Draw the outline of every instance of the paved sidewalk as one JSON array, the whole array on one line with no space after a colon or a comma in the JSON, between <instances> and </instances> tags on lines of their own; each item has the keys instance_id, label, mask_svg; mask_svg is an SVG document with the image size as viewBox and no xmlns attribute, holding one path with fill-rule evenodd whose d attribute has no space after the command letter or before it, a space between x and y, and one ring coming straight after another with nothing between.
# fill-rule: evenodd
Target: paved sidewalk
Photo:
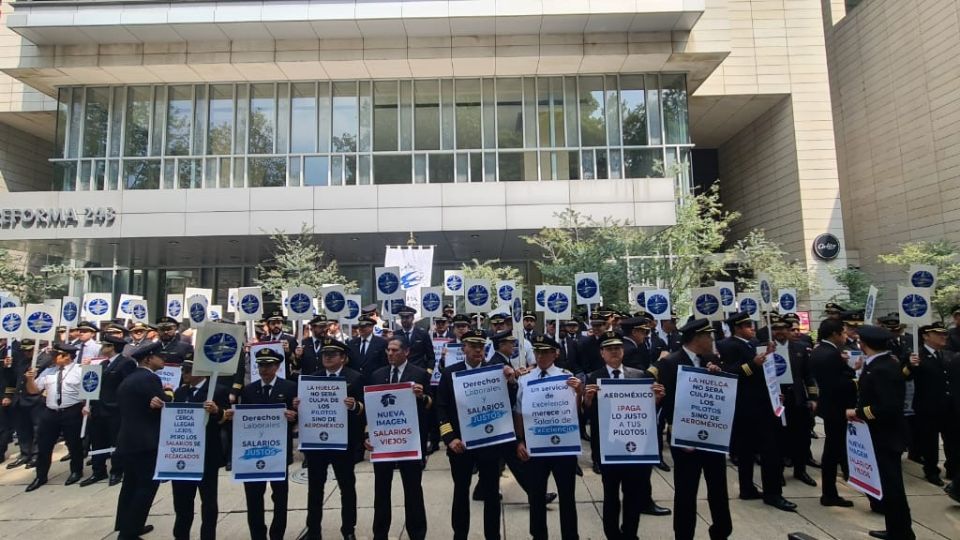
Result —
<instances>
[{"instance_id":1,"label":"paved sidewalk","mask_svg":"<svg viewBox=\"0 0 960 540\"><path fill-rule=\"evenodd\" d=\"M33 470L0 468L0 538L9 539L29 534L29 538L53 539L66 538L101 539L117 537L112 531L119 486L108 487L106 481L84 488L62 485L68 473L67 464L56 461L66 452L61 443L56 449L49 484L29 494L22 490L33 478ZM826 508L819 506L819 490L800 483L788 475L784 496L798 504L798 513L781 512L756 501L731 500L735 539L784 539L789 532L801 531L819 539L857 540L867 538L867 530L883 528L883 517L870 513L866 498L841 485L841 495L855 501L854 509ZM923 480L919 464L904 461L906 486L918 539L960 540L960 507L939 489ZM446 456L440 451L431 456L423 478L430 538L447 539L451 537L449 504L452 488ZM600 478L590 470L587 444L579 462L586 473L576 484L581 539L602 539L602 490ZM222 470L220 482L220 517L217 536L237 540L248 537L242 488ZM507 471L502 479L504 539L527 539L528 513L523 494ZM358 538L371 538L373 488L372 467L366 461L358 466ZM301 532L305 518L306 488L299 461L292 466L288 538L293 539ZM158 529L144 538L157 540L171 537L173 521L172 496L168 483L160 487L148 521ZM331 473L326 496L323 533L325 538L339 538L339 497ZM672 518L642 516L640 537L644 539L672 539ZM663 506L672 507L673 475L654 469L653 496ZM407 538L403 528L402 498L395 494L391 538ZM707 538L709 511L705 497L705 487L701 486L697 538ZM548 513L551 537L559 538L558 509L554 502ZM473 503L473 538L481 539L481 503ZM732 467L728 471L729 491L734 498L739 493L736 470ZM394 494L401 493L399 474L394 479ZM820 456L821 439L813 441L815 455ZM196 538L199 534L199 515L192 530ZM819 480L819 470L811 469L810 474ZM759 482L759 467L754 476Z\"/></svg>"}]
</instances>

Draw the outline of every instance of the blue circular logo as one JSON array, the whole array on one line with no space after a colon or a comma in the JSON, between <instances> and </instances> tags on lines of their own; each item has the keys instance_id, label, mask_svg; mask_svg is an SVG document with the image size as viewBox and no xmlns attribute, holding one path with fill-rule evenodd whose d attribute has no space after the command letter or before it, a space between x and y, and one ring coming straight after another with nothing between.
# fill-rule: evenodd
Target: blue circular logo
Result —
<instances>
[{"instance_id":1,"label":"blue circular logo","mask_svg":"<svg viewBox=\"0 0 960 540\"><path fill-rule=\"evenodd\" d=\"M254 314L259 310L260 306L260 300L256 295L252 294L246 294L240 301L239 305L242 311L247 314Z\"/></svg>"},{"instance_id":2,"label":"blue circular logo","mask_svg":"<svg viewBox=\"0 0 960 540\"><path fill-rule=\"evenodd\" d=\"M176 318L180 317L182 310L182 303L178 300L174 299L169 302L167 309L168 315L169 317Z\"/></svg>"},{"instance_id":3,"label":"blue circular logo","mask_svg":"<svg viewBox=\"0 0 960 540\"><path fill-rule=\"evenodd\" d=\"M485 286L481 285L474 285L467 291L467 298L470 303L475 306L480 306L486 304L489 298L489 292Z\"/></svg>"},{"instance_id":4,"label":"blue circular logo","mask_svg":"<svg viewBox=\"0 0 960 540\"><path fill-rule=\"evenodd\" d=\"M210 312L210 317L211 321L219 321L220 319L220 315L218 311L212 310Z\"/></svg>"},{"instance_id":5,"label":"blue circular logo","mask_svg":"<svg viewBox=\"0 0 960 540\"><path fill-rule=\"evenodd\" d=\"M4 308L9 308L18 307L16 303L12 301L4 301L1 307Z\"/></svg>"},{"instance_id":6,"label":"blue circular logo","mask_svg":"<svg viewBox=\"0 0 960 540\"><path fill-rule=\"evenodd\" d=\"M734 302L734 291L727 287L720 287L720 296L723 306L732 306Z\"/></svg>"},{"instance_id":7,"label":"blue circular logo","mask_svg":"<svg viewBox=\"0 0 960 540\"><path fill-rule=\"evenodd\" d=\"M773 359L775 363L777 377L780 377L786 373L788 365L787 363L787 359L777 353L773 353Z\"/></svg>"},{"instance_id":8,"label":"blue circular logo","mask_svg":"<svg viewBox=\"0 0 960 540\"><path fill-rule=\"evenodd\" d=\"M122 303L121 301L120 309L122 313L129 315L130 313L130 304L132 300L133 299L125 299Z\"/></svg>"},{"instance_id":9,"label":"blue circular logo","mask_svg":"<svg viewBox=\"0 0 960 540\"><path fill-rule=\"evenodd\" d=\"M646 304L646 292L644 291L640 291L636 296L636 304L642 308L645 308Z\"/></svg>"},{"instance_id":10,"label":"blue circular logo","mask_svg":"<svg viewBox=\"0 0 960 540\"><path fill-rule=\"evenodd\" d=\"M191 305L189 311L191 320L196 323L199 323L205 320L207 314L206 309L202 303L197 302Z\"/></svg>"},{"instance_id":11,"label":"blue circular logo","mask_svg":"<svg viewBox=\"0 0 960 540\"><path fill-rule=\"evenodd\" d=\"M71 301L64 304L62 311L62 317L65 321L70 322L75 321L78 314L78 308L77 304Z\"/></svg>"},{"instance_id":12,"label":"blue circular logo","mask_svg":"<svg viewBox=\"0 0 960 540\"><path fill-rule=\"evenodd\" d=\"M378 289L384 294L394 294L399 288L399 280L396 274L392 272L384 272L379 277L377 281Z\"/></svg>"},{"instance_id":13,"label":"blue circular logo","mask_svg":"<svg viewBox=\"0 0 960 540\"><path fill-rule=\"evenodd\" d=\"M505 302L508 302L512 300L514 291L514 288L508 285L502 285L498 290L498 295L501 300Z\"/></svg>"},{"instance_id":14,"label":"blue circular logo","mask_svg":"<svg viewBox=\"0 0 960 540\"><path fill-rule=\"evenodd\" d=\"M669 306L669 300L663 294L652 294L647 300L646 310L655 315L660 315L665 313Z\"/></svg>"},{"instance_id":15,"label":"blue circular logo","mask_svg":"<svg viewBox=\"0 0 960 540\"><path fill-rule=\"evenodd\" d=\"M750 298L745 298L740 301L740 310L745 312L752 316L756 313L759 307L757 303L754 299Z\"/></svg>"},{"instance_id":16,"label":"blue circular logo","mask_svg":"<svg viewBox=\"0 0 960 540\"><path fill-rule=\"evenodd\" d=\"M446 280L446 285L448 290L453 291L460 291L463 285L463 279L458 275L454 274L448 276Z\"/></svg>"},{"instance_id":17,"label":"blue circular logo","mask_svg":"<svg viewBox=\"0 0 960 540\"><path fill-rule=\"evenodd\" d=\"M338 291L330 291L324 297L324 304L327 309L332 312L338 313L344 310L346 304L346 300L344 295Z\"/></svg>"},{"instance_id":18,"label":"blue circular logo","mask_svg":"<svg viewBox=\"0 0 960 540\"><path fill-rule=\"evenodd\" d=\"M135 318L142 320L146 319L147 315L147 310L145 306L141 304L137 304L132 307L132 313Z\"/></svg>"},{"instance_id":19,"label":"blue circular logo","mask_svg":"<svg viewBox=\"0 0 960 540\"><path fill-rule=\"evenodd\" d=\"M902 301L902 307L905 313L911 317L916 318L923 317L927 312L928 308L928 304L926 300L923 296L915 294L907 294Z\"/></svg>"},{"instance_id":20,"label":"blue circular logo","mask_svg":"<svg viewBox=\"0 0 960 540\"><path fill-rule=\"evenodd\" d=\"M103 315L107 313L109 309L109 304L105 299L101 298L95 298L90 300L87 304L87 310L91 315L99 316Z\"/></svg>"},{"instance_id":21,"label":"blue circular logo","mask_svg":"<svg viewBox=\"0 0 960 540\"><path fill-rule=\"evenodd\" d=\"M297 293L290 297L289 298L289 309L295 313L300 314L307 313L312 307L312 303L310 298L307 294L301 293Z\"/></svg>"},{"instance_id":22,"label":"blue circular logo","mask_svg":"<svg viewBox=\"0 0 960 540\"><path fill-rule=\"evenodd\" d=\"M422 299L422 306L425 311L433 312L438 310L441 305L441 298L437 293L431 292L424 295Z\"/></svg>"},{"instance_id":23,"label":"blue circular logo","mask_svg":"<svg viewBox=\"0 0 960 540\"><path fill-rule=\"evenodd\" d=\"M914 272L911 276L911 283L914 287L923 288L929 288L933 286L935 280L933 275L931 272L924 270Z\"/></svg>"},{"instance_id":24,"label":"blue circular logo","mask_svg":"<svg viewBox=\"0 0 960 540\"><path fill-rule=\"evenodd\" d=\"M2 324L2 328L7 332L14 332L18 331L22 323L22 319L20 315L16 313L9 313L3 317Z\"/></svg>"},{"instance_id":25,"label":"blue circular logo","mask_svg":"<svg viewBox=\"0 0 960 540\"><path fill-rule=\"evenodd\" d=\"M768 282L764 280L760 282L760 291L762 300L765 304L769 304L772 298L770 286Z\"/></svg>"},{"instance_id":26,"label":"blue circular logo","mask_svg":"<svg viewBox=\"0 0 960 540\"><path fill-rule=\"evenodd\" d=\"M577 292L580 297L589 299L594 297L598 291L598 285L596 281L591 278L583 278L577 283L576 288Z\"/></svg>"},{"instance_id":27,"label":"blue circular logo","mask_svg":"<svg viewBox=\"0 0 960 540\"><path fill-rule=\"evenodd\" d=\"M95 392L99 385L100 379L96 372L92 371L88 371L83 375L82 382L82 386L85 392Z\"/></svg>"},{"instance_id":28,"label":"blue circular logo","mask_svg":"<svg viewBox=\"0 0 960 540\"><path fill-rule=\"evenodd\" d=\"M782 294L779 300L780 307L784 310L793 310L796 305L796 301L795 297L791 294Z\"/></svg>"},{"instance_id":29,"label":"blue circular logo","mask_svg":"<svg viewBox=\"0 0 960 540\"><path fill-rule=\"evenodd\" d=\"M352 320L357 318L360 312L360 306L356 301L352 300L347 300L346 302L347 314L346 318Z\"/></svg>"},{"instance_id":30,"label":"blue circular logo","mask_svg":"<svg viewBox=\"0 0 960 540\"><path fill-rule=\"evenodd\" d=\"M872 316L875 306L875 302L876 300L874 296L868 296L866 301L865 310L865 314L871 314Z\"/></svg>"},{"instance_id":31,"label":"blue circular logo","mask_svg":"<svg viewBox=\"0 0 960 540\"><path fill-rule=\"evenodd\" d=\"M213 362L218 363L225 363L232 359L238 350L238 342L232 335L224 333L216 333L207 338L203 344L203 351L207 358Z\"/></svg>"},{"instance_id":32,"label":"blue circular logo","mask_svg":"<svg viewBox=\"0 0 960 540\"><path fill-rule=\"evenodd\" d=\"M518 298L514 298L512 308L512 316L515 324L519 324L522 320L522 301Z\"/></svg>"},{"instance_id":33,"label":"blue circular logo","mask_svg":"<svg viewBox=\"0 0 960 540\"><path fill-rule=\"evenodd\" d=\"M695 304L698 310L701 314L709 316L715 314L719 309L719 300L715 295L709 294L703 294L696 298Z\"/></svg>"},{"instance_id":34,"label":"blue circular logo","mask_svg":"<svg viewBox=\"0 0 960 540\"><path fill-rule=\"evenodd\" d=\"M405 298L396 298L398 299L387 300L388 307L388 311L392 314L397 314L400 309L405 306Z\"/></svg>"},{"instance_id":35,"label":"blue circular logo","mask_svg":"<svg viewBox=\"0 0 960 540\"><path fill-rule=\"evenodd\" d=\"M545 307L545 291L541 289L540 291L536 293L536 303L541 307Z\"/></svg>"},{"instance_id":36,"label":"blue circular logo","mask_svg":"<svg viewBox=\"0 0 960 540\"><path fill-rule=\"evenodd\" d=\"M557 314L564 312L569 307L569 299L566 294L559 292L554 292L548 297L546 306L552 313Z\"/></svg>"},{"instance_id":37,"label":"blue circular logo","mask_svg":"<svg viewBox=\"0 0 960 540\"><path fill-rule=\"evenodd\" d=\"M38 334L43 334L49 331L53 326L53 319L47 312L33 312L27 319L27 325L31 332Z\"/></svg>"}]
</instances>

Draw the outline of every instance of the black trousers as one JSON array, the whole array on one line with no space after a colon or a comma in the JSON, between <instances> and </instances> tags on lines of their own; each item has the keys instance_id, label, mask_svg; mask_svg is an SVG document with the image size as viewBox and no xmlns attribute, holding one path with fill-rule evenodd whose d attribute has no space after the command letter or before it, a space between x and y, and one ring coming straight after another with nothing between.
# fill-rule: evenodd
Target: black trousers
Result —
<instances>
[{"instance_id":1,"label":"black trousers","mask_svg":"<svg viewBox=\"0 0 960 540\"><path fill-rule=\"evenodd\" d=\"M465 540L469 537L471 505L470 488L475 467L479 474L478 490L483 499L483 530L485 540L500 540L500 523L501 509L499 497L499 454L495 447L468 450L461 454L448 453L451 475L454 483L451 516L451 526L454 532L453 539L458 540Z\"/></svg>"},{"instance_id":2,"label":"black trousers","mask_svg":"<svg viewBox=\"0 0 960 540\"><path fill-rule=\"evenodd\" d=\"M701 474L706 482L708 502L713 522L708 530L711 540L724 540L732 534L733 527L729 506L729 499L726 480L726 459L724 454L697 450L689 451L679 448L671 448L674 465L673 471L675 488L673 522L674 533L677 540L690 540L694 539L697 517L697 496Z\"/></svg>"},{"instance_id":3,"label":"black trousers","mask_svg":"<svg viewBox=\"0 0 960 540\"><path fill-rule=\"evenodd\" d=\"M404 493L404 501L406 530L411 540L425 540L427 532L427 523L421 483L423 460L409 460L396 462L381 462L373 463L375 487L374 504L373 534L374 540L387 540L390 528L392 499L391 495L393 474L395 469L399 469Z\"/></svg>"},{"instance_id":4,"label":"black trousers","mask_svg":"<svg viewBox=\"0 0 960 540\"><path fill-rule=\"evenodd\" d=\"M637 465L601 465L603 492L602 520L605 535L608 540L637 540L640 515L643 505L642 485L650 486L650 479L652 471L652 465Z\"/></svg>"},{"instance_id":5,"label":"black trousers","mask_svg":"<svg viewBox=\"0 0 960 540\"><path fill-rule=\"evenodd\" d=\"M201 540L215 540L218 515L218 482L219 468L206 465L204 469L204 474L201 481L171 481L175 517L173 535L175 540L189 540L195 512L195 500L198 490L200 495L201 505L201 519L200 536Z\"/></svg>"},{"instance_id":6,"label":"black trousers","mask_svg":"<svg viewBox=\"0 0 960 540\"><path fill-rule=\"evenodd\" d=\"M306 522L308 539L320 539L323 513L324 491L328 466L332 465L340 493L341 505L341 535L354 534L357 520L357 499L354 455L352 450L344 451L304 451L308 470L308 489Z\"/></svg>"},{"instance_id":7,"label":"black trousers","mask_svg":"<svg viewBox=\"0 0 960 540\"><path fill-rule=\"evenodd\" d=\"M119 415L101 415L95 417L91 416L88 420L87 433L90 443L90 450L95 451L108 448L115 447L120 429L120 420ZM92 466L94 474L106 474L106 459L111 458L111 474L122 474L122 467L121 460L112 458L110 453L101 453L91 456Z\"/></svg>"},{"instance_id":8,"label":"black trousers","mask_svg":"<svg viewBox=\"0 0 960 540\"><path fill-rule=\"evenodd\" d=\"M880 480L883 490L882 508L884 515L886 529L890 540L914 540L916 537L912 529L912 520L904 486L901 459L901 453L878 449L876 454Z\"/></svg>"},{"instance_id":9,"label":"black trousers","mask_svg":"<svg viewBox=\"0 0 960 540\"><path fill-rule=\"evenodd\" d=\"M941 471L938 465L940 456L939 445L942 436L945 459L944 467L947 478L953 478L958 471L958 464L954 462L953 457L958 443L958 435L960 428L957 424L960 419L957 415L952 414L949 407L945 407L936 414L919 414L915 416L916 433L914 435L920 454L923 459L923 471L926 476L939 476Z\"/></svg>"},{"instance_id":10,"label":"black trousers","mask_svg":"<svg viewBox=\"0 0 960 540\"><path fill-rule=\"evenodd\" d=\"M768 409L768 414L762 414L760 418L748 417L737 418L735 422L741 423L741 428L737 430L737 442L735 446L738 463L738 475L741 493L747 493L754 489L753 481L755 457L759 455L761 464L761 482L764 500L771 500L782 496L782 487L780 482L783 468L777 444L777 433L781 429L780 420Z\"/></svg>"},{"instance_id":11,"label":"black trousers","mask_svg":"<svg viewBox=\"0 0 960 540\"><path fill-rule=\"evenodd\" d=\"M0 457L5 458L8 447L12 441L16 426L15 413L11 405L6 407L0 407Z\"/></svg>"},{"instance_id":12,"label":"black trousers","mask_svg":"<svg viewBox=\"0 0 960 540\"><path fill-rule=\"evenodd\" d=\"M822 497L831 498L838 496L836 477L838 466L845 477L849 475L846 451L846 432L847 422L842 412L823 415L825 436L821 462L821 475Z\"/></svg>"},{"instance_id":13,"label":"black trousers","mask_svg":"<svg viewBox=\"0 0 960 540\"><path fill-rule=\"evenodd\" d=\"M41 403L37 403L30 405L24 405L19 403L12 408L14 419L14 424L20 449L21 456L26 458L35 459L37 454L37 436L39 432L39 427L44 411L47 408Z\"/></svg>"},{"instance_id":14,"label":"black trousers","mask_svg":"<svg viewBox=\"0 0 960 540\"><path fill-rule=\"evenodd\" d=\"M122 540L135 539L139 538L142 532L159 486L159 482L153 480L157 455L156 451L128 453L122 456L125 472L118 498L116 527L119 532L118 539Z\"/></svg>"},{"instance_id":15,"label":"black trousers","mask_svg":"<svg viewBox=\"0 0 960 540\"><path fill-rule=\"evenodd\" d=\"M564 540L579 540L578 523L575 499L575 490L577 459L575 456L531 457L526 464L529 490L528 497L530 508L530 534L534 540L545 540L549 538L546 514L546 493L548 478L552 474L558 493L561 526L560 537Z\"/></svg>"},{"instance_id":16,"label":"black trousers","mask_svg":"<svg viewBox=\"0 0 960 540\"><path fill-rule=\"evenodd\" d=\"M264 496L266 492L267 482L244 482L244 489L247 508L247 521L251 540L267 540L268 532L265 522L265 513ZM269 540L281 540L284 536L287 523L287 512L289 488L288 480L281 481L270 481L271 493L271 499L273 503L273 516L269 531Z\"/></svg>"},{"instance_id":17,"label":"black trousers","mask_svg":"<svg viewBox=\"0 0 960 540\"><path fill-rule=\"evenodd\" d=\"M812 457L810 431L811 410L804 404L798 404L793 397L793 390L785 389L784 394L787 398L785 402L785 411L787 422L786 426L782 428L782 436L780 440L780 452L782 457L791 458L795 473L805 472L807 461Z\"/></svg>"},{"instance_id":18,"label":"black trousers","mask_svg":"<svg viewBox=\"0 0 960 540\"><path fill-rule=\"evenodd\" d=\"M529 490L527 470L525 468L525 464L518 458L516 453L517 443L513 441L502 445L502 459L511 472L520 488L529 496L530 490Z\"/></svg>"},{"instance_id":19,"label":"black trousers","mask_svg":"<svg viewBox=\"0 0 960 540\"><path fill-rule=\"evenodd\" d=\"M43 409L37 440L38 447L36 471L36 478L47 479L51 461L52 451L58 439L62 434L70 456L70 467L71 473L82 473L84 460L81 444L80 433L82 422L82 404L79 403L71 407L59 410L54 410L41 405Z\"/></svg>"}]
</instances>

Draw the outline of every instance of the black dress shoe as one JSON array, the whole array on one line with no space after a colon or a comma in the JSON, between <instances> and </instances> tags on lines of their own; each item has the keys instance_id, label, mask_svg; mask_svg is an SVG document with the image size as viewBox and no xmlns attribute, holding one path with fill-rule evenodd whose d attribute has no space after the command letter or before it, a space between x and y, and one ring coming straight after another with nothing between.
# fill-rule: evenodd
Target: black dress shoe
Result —
<instances>
[{"instance_id":1,"label":"black dress shoe","mask_svg":"<svg viewBox=\"0 0 960 540\"><path fill-rule=\"evenodd\" d=\"M923 464L924 460L923 460L922 456L908 454L908 458L909 460L919 464Z\"/></svg>"},{"instance_id":2,"label":"black dress shoe","mask_svg":"<svg viewBox=\"0 0 960 540\"><path fill-rule=\"evenodd\" d=\"M63 485L68 486L78 482L82 479L82 474L78 472L74 473L71 473Z\"/></svg>"},{"instance_id":3,"label":"black dress shoe","mask_svg":"<svg viewBox=\"0 0 960 540\"><path fill-rule=\"evenodd\" d=\"M813 458L812 457L807 459L805 465L814 468L819 469L821 468L821 464Z\"/></svg>"},{"instance_id":4,"label":"black dress shoe","mask_svg":"<svg viewBox=\"0 0 960 540\"><path fill-rule=\"evenodd\" d=\"M943 487L945 482L941 479L939 475L927 475L925 477L926 481L934 485L939 487Z\"/></svg>"},{"instance_id":5,"label":"black dress shoe","mask_svg":"<svg viewBox=\"0 0 960 540\"><path fill-rule=\"evenodd\" d=\"M70 461L71 457L72 456L68 453L59 460L61 462L65 462Z\"/></svg>"},{"instance_id":6,"label":"black dress shoe","mask_svg":"<svg viewBox=\"0 0 960 540\"><path fill-rule=\"evenodd\" d=\"M664 472L669 472L671 471L671 467L663 461L661 460L656 466L658 469Z\"/></svg>"},{"instance_id":7,"label":"black dress shoe","mask_svg":"<svg viewBox=\"0 0 960 540\"><path fill-rule=\"evenodd\" d=\"M598 463L594 463L592 466L592 469L594 473L600 475L601 473L600 465Z\"/></svg>"},{"instance_id":8,"label":"black dress shoe","mask_svg":"<svg viewBox=\"0 0 960 540\"><path fill-rule=\"evenodd\" d=\"M583 477L583 473L584 474L582 469L578 464L576 467L576 475L580 477Z\"/></svg>"},{"instance_id":9,"label":"black dress shoe","mask_svg":"<svg viewBox=\"0 0 960 540\"><path fill-rule=\"evenodd\" d=\"M227 472L230 472L232 469L232 462L227 462L224 467Z\"/></svg>"},{"instance_id":10,"label":"black dress shoe","mask_svg":"<svg viewBox=\"0 0 960 540\"><path fill-rule=\"evenodd\" d=\"M841 497L837 496L835 497L827 497L829 498L821 497L820 500L820 505L827 507L853 507L854 503L851 501Z\"/></svg>"},{"instance_id":11,"label":"black dress shoe","mask_svg":"<svg viewBox=\"0 0 960 540\"><path fill-rule=\"evenodd\" d=\"M764 500L764 504L768 505L783 511L792 512L796 512L797 505L787 500L781 496L777 498L773 499Z\"/></svg>"},{"instance_id":12,"label":"black dress shoe","mask_svg":"<svg viewBox=\"0 0 960 540\"><path fill-rule=\"evenodd\" d=\"M960 491L954 487L949 488L945 490L947 495L953 500L958 503L960 503ZM950 485L953 486L953 484Z\"/></svg>"},{"instance_id":13,"label":"black dress shoe","mask_svg":"<svg viewBox=\"0 0 960 540\"><path fill-rule=\"evenodd\" d=\"M869 536L875 538L886 540L889 536L887 530L875 530L873 531L869 531Z\"/></svg>"},{"instance_id":14,"label":"black dress shoe","mask_svg":"<svg viewBox=\"0 0 960 540\"><path fill-rule=\"evenodd\" d=\"M546 505L552 502L553 502L557 499L558 495L556 492L547 492L545 498Z\"/></svg>"},{"instance_id":15,"label":"black dress shoe","mask_svg":"<svg viewBox=\"0 0 960 540\"><path fill-rule=\"evenodd\" d=\"M660 506L655 503L651 503L650 505L642 509L640 513L642 514L654 516L664 516L671 515L673 510Z\"/></svg>"},{"instance_id":16,"label":"black dress shoe","mask_svg":"<svg viewBox=\"0 0 960 540\"><path fill-rule=\"evenodd\" d=\"M29 462L29 458L22 456L10 463L5 467L8 469L13 469L24 465Z\"/></svg>"},{"instance_id":17,"label":"black dress shoe","mask_svg":"<svg viewBox=\"0 0 960 540\"><path fill-rule=\"evenodd\" d=\"M108 478L108 474L104 473L99 474L95 473L80 482L80 487L86 487L106 479Z\"/></svg>"},{"instance_id":18,"label":"black dress shoe","mask_svg":"<svg viewBox=\"0 0 960 540\"><path fill-rule=\"evenodd\" d=\"M24 492L29 492L33 491L47 483L47 479L35 478L27 487Z\"/></svg>"},{"instance_id":19,"label":"black dress shoe","mask_svg":"<svg viewBox=\"0 0 960 540\"><path fill-rule=\"evenodd\" d=\"M816 487L817 483L806 471L794 472L794 478L811 487Z\"/></svg>"},{"instance_id":20,"label":"black dress shoe","mask_svg":"<svg viewBox=\"0 0 960 540\"><path fill-rule=\"evenodd\" d=\"M122 482L122 474L111 474L109 477L108 485L110 486L114 486Z\"/></svg>"},{"instance_id":21,"label":"black dress shoe","mask_svg":"<svg viewBox=\"0 0 960 540\"><path fill-rule=\"evenodd\" d=\"M351 534L353 533L344 535L344 540L356 540L356 538L355 534Z\"/></svg>"},{"instance_id":22,"label":"black dress shoe","mask_svg":"<svg viewBox=\"0 0 960 540\"><path fill-rule=\"evenodd\" d=\"M31 469L36 467L36 463L35 459L30 459L30 461L26 463L25 468L26 469Z\"/></svg>"},{"instance_id":23,"label":"black dress shoe","mask_svg":"<svg viewBox=\"0 0 960 540\"><path fill-rule=\"evenodd\" d=\"M759 490L753 489L754 490L742 491L738 497L742 500L757 500L762 499L763 495Z\"/></svg>"},{"instance_id":24,"label":"black dress shoe","mask_svg":"<svg viewBox=\"0 0 960 540\"><path fill-rule=\"evenodd\" d=\"M140 534L144 535L148 534L154 530L154 526L150 524L146 524Z\"/></svg>"}]
</instances>

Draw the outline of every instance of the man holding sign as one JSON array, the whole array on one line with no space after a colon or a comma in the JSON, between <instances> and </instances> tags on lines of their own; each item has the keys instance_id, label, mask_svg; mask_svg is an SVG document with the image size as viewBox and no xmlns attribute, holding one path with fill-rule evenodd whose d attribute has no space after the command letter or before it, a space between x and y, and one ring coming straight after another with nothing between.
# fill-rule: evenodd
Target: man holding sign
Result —
<instances>
[{"instance_id":1,"label":"man holding sign","mask_svg":"<svg viewBox=\"0 0 960 540\"><path fill-rule=\"evenodd\" d=\"M863 369L859 379L859 396L856 408L846 410L846 416L849 421L861 421L867 424L874 446L882 491L882 502L871 498L871 506L883 510L886 527L886 531L870 531L870 536L883 539L910 540L914 539L911 516L903 482L901 458L906 446L906 425L903 413L905 386L899 360L889 353L888 345L893 336L890 332L877 326L865 325L859 331L860 343L865 356Z\"/></svg>"},{"instance_id":2,"label":"man holding sign","mask_svg":"<svg viewBox=\"0 0 960 540\"><path fill-rule=\"evenodd\" d=\"M479 493L484 504L484 537L489 540L500 538L499 466L503 444L515 440L510 412L511 406L508 389L516 390L513 370L510 366L484 361L484 347L487 337L482 330L470 330L463 338L465 361L450 367L443 373L437 393L437 411L440 424L440 434L446 446L454 485L451 520L455 540L466 540L470 530L470 486L474 469L479 471Z\"/></svg>"},{"instance_id":3,"label":"man holding sign","mask_svg":"<svg viewBox=\"0 0 960 540\"><path fill-rule=\"evenodd\" d=\"M107 358L102 364L102 376L99 399L91 400L89 407L89 416L87 428L92 452L107 450L91 456L93 475L81 481L80 486L84 487L108 478L106 462L111 453L108 449L116 447L120 429L120 413L117 398L117 390L122 382L138 368L136 362L122 354L127 342L123 338L107 335L100 340L100 351ZM122 464L120 459L111 458L111 467L108 485L115 485L122 480Z\"/></svg>"},{"instance_id":4,"label":"man holding sign","mask_svg":"<svg viewBox=\"0 0 960 540\"><path fill-rule=\"evenodd\" d=\"M655 515L669 515L671 511L652 502L651 476L652 466L660 461L657 439L657 416L653 401L641 402L639 396L613 409L603 407L620 389L624 379L642 379L644 371L623 365L624 351L622 336L614 331L607 331L601 342L601 354L606 366L588 374L582 405L591 422L591 447L595 456L599 456L604 496L602 513L604 532L608 538L637 539L640 516L643 511ZM664 397L662 384L654 383L650 389L658 402ZM636 391L633 387L622 386L623 393ZM600 408L607 409L605 419L600 417ZM621 525L621 491L622 491L623 517ZM618 429L625 433L622 438L615 433ZM619 423L622 427L613 430L614 423ZM630 453L635 453L636 458L631 459ZM603 383L610 383L601 389ZM636 441L631 434L637 434Z\"/></svg>"}]
</instances>

